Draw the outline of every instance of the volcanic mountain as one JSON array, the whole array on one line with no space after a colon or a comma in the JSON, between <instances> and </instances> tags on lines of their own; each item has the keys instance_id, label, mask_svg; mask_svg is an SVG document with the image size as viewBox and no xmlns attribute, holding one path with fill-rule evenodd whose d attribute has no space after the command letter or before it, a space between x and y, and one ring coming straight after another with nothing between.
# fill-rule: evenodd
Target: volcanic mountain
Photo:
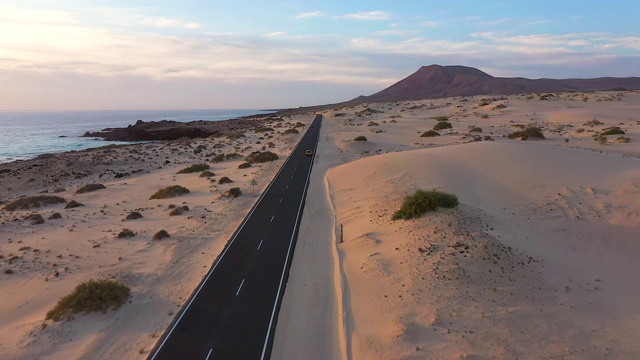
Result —
<instances>
[{"instance_id":1,"label":"volcanic mountain","mask_svg":"<svg viewBox=\"0 0 640 360\"><path fill-rule=\"evenodd\" d=\"M417 72L381 91L369 96L361 96L350 101L347 103L381 102L462 96L483 95L503 95L529 93L554 92L578 92L616 90L631 90L640 89L640 77L617 78L607 77L588 79L544 79L508 78L494 77L475 68L460 66L449 66L431 65L421 67Z\"/></svg>"}]
</instances>

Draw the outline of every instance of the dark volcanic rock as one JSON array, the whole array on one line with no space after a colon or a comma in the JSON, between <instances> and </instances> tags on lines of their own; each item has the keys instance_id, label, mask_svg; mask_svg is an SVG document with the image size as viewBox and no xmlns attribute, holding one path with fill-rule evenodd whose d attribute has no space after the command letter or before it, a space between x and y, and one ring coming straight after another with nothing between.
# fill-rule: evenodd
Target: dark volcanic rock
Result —
<instances>
[{"instance_id":1,"label":"dark volcanic rock","mask_svg":"<svg viewBox=\"0 0 640 360\"><path fill-rule=\"evenodd\" d=\"M181 122L166 120L155 122L146 122L139 119L134 125L130 125L125 128L107 128L97 132L87 132L82 137L98 137L108 141L141 141L164 140L175 140L181 138L203 138L211 136L221 136L227 133L252 128L256 126L256 120L248 119L235 119L224 121L203 121Z\"/></svg>"}]
</instances>

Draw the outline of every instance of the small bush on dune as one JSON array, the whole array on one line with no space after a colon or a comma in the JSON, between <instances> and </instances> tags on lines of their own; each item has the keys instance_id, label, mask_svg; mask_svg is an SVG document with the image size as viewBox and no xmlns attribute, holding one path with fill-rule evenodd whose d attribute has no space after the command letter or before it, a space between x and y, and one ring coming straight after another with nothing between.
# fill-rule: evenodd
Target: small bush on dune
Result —
<instances>
[{"instance_id":1,"label":"small bush on dune","mask_svg":"<svg viewBox=\"0 0 640 360\"><path fill-rule=\"evenodd\" d=\"M106 188L103 184L87 184L76 191L76 194L82 194Z\"/></svg>"},{"instance_id":2,"label":"small bush on dune","mask_svg":"<svg viewBox=\"0 0 640 360\"><path fill-rule=\"evenodd\" d=\"M422 190L418 190L412 195L406 197L400 209L395 212L392 217L392 220L405 219L405 220L419 217L426 212L433 211L440 207L448 208L452 208L460 204L456 195L433 189L428 191Z\"/></svg>"},{"instance_id":3,"label":"small bush on dune","mask_svg":"<svg viewBox=\"0 0 640 360\"><path fill-rule=\"evenodd\" d=\"M234 133L231 133L227 135L227 139L232 140L236 140L245 137L244 133L238 132Z\"/></svg>"},{"instance_id":4,"label":"small bush on dune","mask_svg":"<svg viewBox=\"0 0 640 360\"><path fill-rule=\"evenodd\" d=\"M625 131L621 129L622 128L616 126L612 126L612 127L605 128L601 134L602 135L606 136L609 135L624 135L625 133Z\"/></svg>"},{"instance_id":5,"label":"small bush on dune","mask_svg":"<svg viewBox=\"0 0 640 360\"><path fill-rule=\"evenodd\" d=\"M216 173L214 173L210 171L204 171L198 176L204 178L208 178L216 175L214 174Z\"/></svg>"},{"instance_id":6,"label":"small bush on dune","mask_svg":"<svg viewBox=\"0 0 640 360\"><path fill-rule=\"evenodd\" d=\"M212 163L216 163L223 162L225 159L225 155L223 154L217 154L211 161Z\"/></svg>"},{"instance_id":7,"label":"small bush on dune","mask_svg":"<svg viewBox=\"0 0 640 360\"><path fill-rule=\"evenodd\" d=\"M160 240L166 238L170 238L170 234L165 230L163 229L154 234L152 238L154 240Z\"/></svg>"},{"instance_id":8,"label":"small bush on dune","mask_svg":"<svg viewBox=\"0 0 640 360\"><path fill-rule=\"evenodd\" d=\"M275 131L273 128L269 127L259 127L255 129L255 132L258 133L264 132Z\"/></svg>"},{"instance_id":9,"label":"small bush on dune","mask_svg":"<svg viewBox=\"0 0 640 360\"><path fill-rule=\"evenodd\" d=\"M150 200L155 199L165 199L184 195L190 193L188 189L179 185L173 185L159 190L155 193L149 198Z\"/></svg>"},{"instance_id":10,"label":"small bush on dune","mask_svg":"<svg viewBox=\"0 0 640 360\"><path fill-rule=\"evenodd\" d=\"M19 210L17 209L27 210L31 208L36 208L59 203L65 203L66 201L64 198L56 196L42 195L43 196L26 197L5 205L4 209L10 211Z\"/></svg>"},{"instance_id":11,"label":"small bush on dune","mask_svg":"<svg viewBox=\"0 0 640 360\"><path fill-rule=\"evenodd\" d=\"M450 119L446 116L437 116L433 118L437 121L447 121Z\"/></svg>"},{"instance_id":12,"label":"small bush on dune","mask_svg":"<svg viewBox=\"0 0 640 360\"><path fill-rule=\"evenodd\" d=\"M121 232L118 233L117 237L120 238L127 238L134 237L135 235L135 233L129 229L124 228Z\"/></svg>"},{"instance_id":13,"label":"small bush on dune","mask_svg":"<svg viewBox=\"0 0 640 360\"><path fill-rule=\"evenodd\" d=\"M209 165L204 163L199 163L201 164L194 164L190 166L180 170L177 174L184 174L188 173L201 172L209 169L210 167Z\"/></svg>"},{"instance_id":14,"label":"small bush on dune","mask_svg":"<svg viewBox=\"0 0 640 360\"><path fill-rule=\"evenodd\" d=\"M120 282L109 280L90 280L77 286L72 293L62 298L46 315L47 320L59 321L65 318L69 318L72 314L82 312L100 312L105 313L110 310L115 310L124 305L130 294L130 288Z\"/></svg>"},{"instance_id":15,"label":"small bush on dune","mask_svg":"<svg viewBox=\"0 0 640 360\"><path fill-rule=\"evenodd\" d=\"M237 167L240 169L243 169L248 168L252 166L250 163L246 162L241 164Z\"/></svg>"},{"instance_id":16,"label":"small bush on dune","mask_svg":"<svg viewBox=\"0 0 640 360\"><path fill-rule=\"evenodd\" d=\"M218 183L222 185L223 184L230 183L234 182L231 179L225 176L225 177L220 178L218 181Z\"/></svg>"},{"instance_id":17,"label":"small bush on dune","mask_svg":"<svg viewBox=\"0 0 640 360\"><path fill-rule=\"evenodd\" d=\"M285 135L292 134L299 134L299 131L297 129L293 128L292 129L288 129L283 132Z\"/></svg>"},{"instance_id":18,"label":"small bush on dune","mask_svg":"<svg viewBox=\"0 0 640 360\"><path fill-rule=\"evenodd\" d=\"M448 129L452 128L452 124L446 121L439 121L433 128L433 130L439 130Z\"/></svg>"},{"instance_id":19,"label":"small bush on dune","mask_svg":"<svg viewBox=\"0 0 640 360\"><path fill-rule=\"evenodd\" d=\"M429 130L425 132L419 137L431 137L440 136L440 134L436 131L433 130Z\"/></svg>"},{"instance_id":20,"label":"small bush on dune","mask_svg":"<svg viewBox=\"0 0 640 360\"><path fill-rule=\"evenodd\" d=\"M268 162L271 161L277 160L279 158L277 154L273 153L274 152L266 151L262 152L258 151L259 152L254 152L249 155L245 158L245 161L251 164Z\"/></svg>"},{"instance_id":21,"label":"small bush on dune","mask_svg":"<svg viewBox=\"0 0 640 360\"><path fill-rule=\"evenodd\" d=\"M354 138L354 141L368 141L368 139L364 136L360 135L362 136L356 136L358 137Z\"/></svg>"},{"instance_id":22,"label":"small bush on dune","mask_svg":"<svg viewBox=\"0 0 640 360\"><path fill-rule=\"evenodd\" d=\"M520 138L521 140L536 139L545 139L541 129L537 127L529 127L521 131L512 132L508 136L509 139L515 139Z\"/></svg>"},{"instance_id":23,"label":"small bush on dune","mask_svg":"<svg viewBox=\"0 0 640 360\"><path fill-rule=\"evenodd\" d=\"M73 209L71 208L81 207L85 205L75 200L72 200L66 204L64 208L65 209Z\"/></svg>"},{"instance_id":24,"label":"small bush on dune","mask_svg":"<svg viewBox=\"0 0 640 360\"><path fill-rule=\"evenodd\" d=\"M239 187L234 187L225 192L224 195L225 197L234 198L235 198L241 195L242 193Z\"/></svg>"}]
</instances>

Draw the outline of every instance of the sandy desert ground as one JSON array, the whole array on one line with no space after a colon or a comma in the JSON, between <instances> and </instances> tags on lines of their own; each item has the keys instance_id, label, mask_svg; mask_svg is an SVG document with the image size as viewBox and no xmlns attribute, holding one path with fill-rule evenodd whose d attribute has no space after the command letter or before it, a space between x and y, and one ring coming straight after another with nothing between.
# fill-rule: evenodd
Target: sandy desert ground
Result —
<instances>
[{"instance_id":1,"label":"sandy desert ground","mask_svg":"<svg viewBox=\"0 0 640 360\"><path fill-rule=\"evenodd\" d=\"M80 202L85 206L64 210L65 203L31 210L0 211L0 262L2 269L0 284L0 357L4 359L98 359L137 359L144 358L209 268L237 226L280 167L301 135L282 133L300 123L309 123L313 118L302 116L276 121L256 122L256 127L270 126L274 131L260 132L248 131L239 139L215 138L152 143L46 156L39 159L0 165L0 200L7 203L22 196L34 196L44 192ZM45 321L45 315L61 297L71 292L75 286L89 279L118 279L132 288L129 303L117 311L106 314L77 315L74 320L58 322ZM248 153L264 149L277 153L281 159L243 169L238 168ZM148 200L157 189L176 184L190 189L190 194L169 199ZM195 163L210 163L213 177L199 177L200 173L176 174L180 170ZM75 195L78 188L93 183L104 184L105 189ZM231 187L240 187L243 195L233 199L222 196ZM170 216L170 205L189 207L182 215ZM170 238L152 241L153 234L162 229L170 233ZM37 224L24 218L37 213L43 217L45 223ZM136 234L130 238L117 238L122 229L129 229ZM133 210L141 213L143 218L132 220L125 219ZM224 162L212 163L213 156L225 154ZM234 182L222 185L217 182L225 175ZM54 212L61 214L61 219L49 219ZM255 191L249 183L256 179Z\"/></svg>"},{"instance_id":2,"label":"sandy desert ground","mask_svg":"<svg viewBox=\"0 0 640 360\"><path fill-rule=\"evenodd\" d=\"M274 358L433 359L535 359L542 358L593 359L607 358L634 359L640 356L640 283L636 277L640 252L640 94L607 92L592 94L541 94L492 98L486 96L365 105L326 112L310 193L315 201L305 209L299 238L291 276L277 330ZM391 221L391 216L406 196L419 188L444 190L458 195L460 206L428 214L419 219ZM507 135L531 123L542 128L547 139L535 141L508 140ZM434 126L441 116L448 117L453 129L441 131L439 137L419 137ZM627 134L609 136L603 145L592 136L610 126L620 126ZM363 134L367 142L352 141Z\"/></svg>"},{"instance_id":3,"label":"sandy desert ground","mask_svg":"<svg viewBox=\"0 0 640 360\"><path fill-rule=\"evenodd\" d=\"M640 92L605 92L458 98L360 105L326 111L295 255L278 322L272 359L488 359L501 358L632 359L640 357L640 283L637 279L640 236ZM13 269L13 274L0 273L0 353L5 357L142 359L199 281L258 195L253 193L231 200L219 196L233 185L249 192L248 179L255 177L264 188L299 136L274 133L273 139L258 140L261 134L248 133L246 138L234 141L206 140L144 145L95 153L58 155L55 164L71 175L54 184L54 169L35 161L13 164L12 173L1 175L0 201L65 188L58 194L86 205L69 211L56 205L38 210L45 218L58 211L64 218L35 225L22 219L31 212L0 212L0 247L3 269ZM118 278L133 287L130 302L114 313L78 315L70 322L44 321L46 311L83 279ZM239 159L211 165L216 179L225 175L238 182L222 186L194 175L175 175L180 168L205 160L207 152L245 152L259 149L255 141L272 141L281 161L238 170ZM418 219L391 221L391 214L417 189L437 188L458 195L459 207L430 213ZM169 200L147 200L153 190L172 184L187 186L193 193ZM543 129L546 140L509 140L507 135L532 123ZM436 137L419 137L445 116L453 126ZM626 132L596 142L592 136L610 126L618 126ZM92 182L105 183L106 189L74 196L75 189ZM168 204L190 206L185 215L168 217ZM154 232L164 227L172 235L168 240L150 241ZM138 233L126 241L115 236L125 227ZM143 213L144 219L121 221L134 209ZM89 163L100 170L85 176L76 174ZM286 120L292 124L311 121L310 113ZM112 172L136 172L116 180ZM192 153L200 144L208 148L200 154ZM363 134L369 141L352 141ZM220 141L225 147L213 150Z\"/></svg>"}]
</instances>

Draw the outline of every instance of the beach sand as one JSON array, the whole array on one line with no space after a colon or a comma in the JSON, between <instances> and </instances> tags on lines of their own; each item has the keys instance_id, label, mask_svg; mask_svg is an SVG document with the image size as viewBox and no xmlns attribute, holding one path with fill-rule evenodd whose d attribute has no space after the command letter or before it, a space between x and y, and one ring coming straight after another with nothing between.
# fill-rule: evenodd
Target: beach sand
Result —
<instances>
[{"instance_id":1,"label":"beach sand","mask_svg":"<svg viewBox=\"0 0 640 360\"><path fill-rule=\"evenodd\" d=\"M496 97L484 96L359 105L326 111L295 253L275 333L272 359L376 359L611 358L634 359L640 355L640 283L636 278L640 248L640 92L603 92ZM211 139L169 142L59 155L54 158L2 165L0 200L7 202L22 196L65 188L57 194L86 206L64 211L62 204L29 211L0 212L1 262L13 274L0 273L0 352L3 358L72 358L143 359L214 261L233 231L272 177L300 136L278 134L259 141L260 134L250 133L238 140ZM79 283L90 278L115 278L132 287L131 300L119 310L105 314L77 314L74 320L56 323L44 320L46 312ZM227 175L236 182L222 186L192 174L176 175L177 170L205 160L208 153L257 151L272 140L279 161L239 170L240 159L211 164L215 180ZM456 194L461 204L455 208L435 211L415 220L390 220L406 196L418 189L435 188ZM176 184L188 187L191 194L167 200L147 200L156 189ZM530 124L543 128L545 140L509 140L507 135ZM436 137L419 137L445 115L453 126ZM64 218L35 225L22 219L33 211L47 217L58 211ZM626 134L608 136L604 145L592 137L608 126L620 126ZM231 186L240 186L244 195L232 200L219 197ZM79 186L100 182L106 189L74 195ZM170 203L190 209L181 216L168 217ZM151 236L160 229L168 230L172 238L152 242ZM115 236L125 227L137 233L132 239L119 239ZM305 114L286 121L309 123L314 114ZM122 221L133 210L143 213L143 219ZM254 176L259 184L253 195L248 184ZM200 144L208 147L201 154L193 154ZM363 134L369 141L356 142L352 139ZM131 175L115 179L117 172Z\"/></svg>"}]
</instances>

